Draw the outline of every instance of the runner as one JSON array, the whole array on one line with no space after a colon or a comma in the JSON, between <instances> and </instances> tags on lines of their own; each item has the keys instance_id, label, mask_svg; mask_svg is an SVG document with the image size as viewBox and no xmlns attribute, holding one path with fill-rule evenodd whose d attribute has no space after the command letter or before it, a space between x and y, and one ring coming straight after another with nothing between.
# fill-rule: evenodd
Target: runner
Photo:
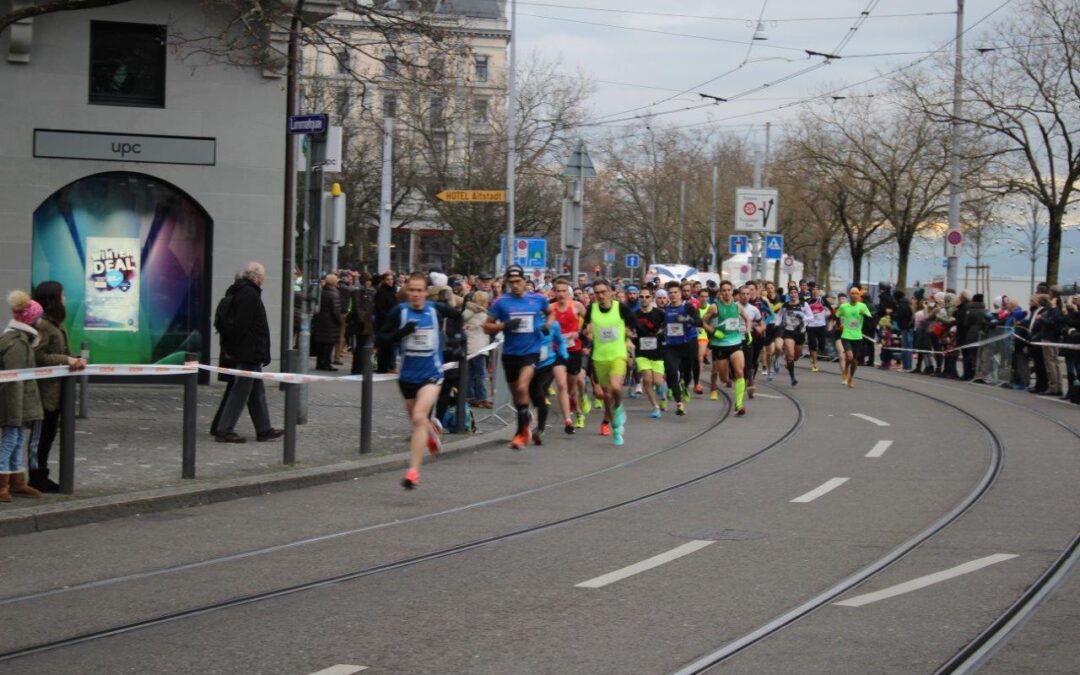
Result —
<instances>
[{"instance_id":1,"label":"runner","mask_svg":"<svg viewBox=\"0 0 1080 675\"><path fill-rule=\"evenodd\" d=\"M783 348L783 341L781 335L779 321L779 313L784 303L783 297L778 293L775 285L771 282L765 282L765 300L768 304L772 314L772 320L767 327L766 331L764 351L765 355L764 365L768 381L772 381L775 373L779 371L779 355Z\"/></svg>"},{"instance_id":2,"label":"runner","mask_svg":"<svg viewBox=\"0 0 1080 675\"><path fill-rule=\"evenodd\" d=\"M677 400L676 415L685 415L685 405L690 397L690 390L693 379L693 370L697 355L697 339L700 316L696 308L683 298L682 291L678 282L672 281L667 284L668 303L665 309L665 350L664 357L665 373L669 394Z\"/></svg>"},{"instance_id":3,"label":"runner","mask_svg":"<svg viewBox=\"0 0 1080 675\"><path fill-rule=\"evenodd\" d=\"M773 315L770 303L761 296L758 283L750 280L739 294L742 295L744 291L748 296L747 304L756 312L756 318L751 331L752 348L749 354L747 369L747 393L750 399L754 398L756 376L760 365L767 342L768 328L773 322Z\"/></svg>"},{"instance_id":4,"label":"runner","mask_svg":"<svg viewBox=\"0 0 1080 675\"><path fill-rule=\"evenodd\" d=\"M582 351L583 345L579 335L583 318L585 314L585 306L573 299L569 280L563 276L555 280L554 289L556 301L553 312L563 337L568 343L566 360L557 356L554 368L554 376L558 389L558 399L564 419L564 432L571 435L575 428L584 428L585 418L580 405L583 392L582 361Z\"/></svg>"},{"instance_id":5,"label":"runner","mask_svg":"<svg viewBox=\"0 0 1080 675\"><path fill-rule=\"evenodd\" d=\"M489 316L484 325L484 331L490 335L503 332L505 337L502 360L507 383L511 389L517 416L517 430L511 444L514 449L523 449L530 441L530 385L535 372L535 366L539 359L542 330L551 330L551 309L546 299L542 295L526 293L527 281L520 266L512 265L506 269L505 277L508 292L498 298L489 311Z\"/></svg>"},{"instance_id":6,"label":"runner","mask_svg":"<svg viewBox=\"0 0 1080 675\"><path fill-rule=\"evenodd\" d=\"M832 312L832 308L824 296L823 291L810 283L811 300L808 305L814 318L807 322L807 338L811 361L811 372L820 372L818 361L819 354L826 354L827 348L826 323Z\"/></svg>"},{"instance_id":7,"label":"runner","mask_svg":"<svg viewBox=\"0 0 1080 675\"><path fill-rule=\"evenodd\" d=\"M861 300L861 290L857 287L850 289L847 303L838 305L836 315L842 327L841 340L846 362L842 377L848 388L854 388L854 378L859 358L861 354L863 337L863 323L866 318L873 318L868 308Z\"/></svg>"},{"instance_id":8,"label":"runner","mask_svg":"<svg viewBox=\"0 0 1080 675\"><path fill-rule=\"evenodd\" d=\"M795 364L801 356L801 350L806 340L806 331L808 322L813 319L813 315L808 305L803 300L796 285L792 285L780 313L779 317L784 347L786 363L792 386L796 386L798 382L795 376Z\"/></svg>"},{"instance_id":9,"label":"runner","mask_svg":"<svg viewBox=\"0 0 1080 675\"><path fill-rule=\"evenodd\" d=\"M420 479L419 474L425 446L433 456L441 449L441 429L436 421L431 419L431 411L439 397L443 381L442 338L439 327L443 319L461 317L459 312L442 303L426 301L428 281L427 276L421 273L414 273L409 278L405 286L408 302L399 305L389 313L377 336L380 343L388 347L400 342L403 357L400 366L399 385L412 426L409 467L402 480L402 485L406 490L418 487Z\"/></svg>"},{"instance_id":10,"label":"runner","mask_svg":"<svg viewBox=\"0 0 1080 675\"><path fill-rule=\"evenodd\" d=\"M744 362L744 370L746 382L746 394L751 400L754 396L754 374L756 370L755 360L759 354L760 344L763 338L764 332L763 315L756 305L751 303L752 291L750 286L745 285L739 289L737 299L744 313L749 322L746 330L743 344Z\"/></svg>"},{"instance_id":11,"label":"runner","mask_svg":"<svg viewBox=\"0 0 1080 675\"><path fill-rule=\"evenodd\" d=\"M548 390L553 380L557 360L561 359L565 363L569 358L566 342L562 335L559 325L555 325L542 327L540 350L535 372L530 385L530 399L537 412L537 423L532 435L533 442L538 446L543 445L543 434L546 429L549 404ZM568 433L573 433L572 425L567 424Z\"/></svg>"},{"instance_id":12,"label":"runner","mask_svg":"<svg viewBox=\"0 0 1080 675\"><path fill-rule=\"evenodd\" d=\"M661 417L661 405L657 397L656 389L663 385L665 371L663 351L663 334L665 326L665 312L653 304L653 288L647 287L639 293L640 306L634 313L637 330L635 357L636 368L641 375L643 390L653 408L650 414L653 419Z\"/></svg>"},{"instance_id":13,"label":"runner","mask_svg":"<svg viewBox=\"0 0 1080 675\"><path fill-rule=\"evenodd\" d=\"M712 386L710 397L714 400L718 400L717 375L727 382L729 378L729 367L734 380L736 416L745 415L744 398L746 389L745 372L745 355L743 351L743 345L748 327L752 324L752 319L745 307L734 300L732 283L726 279L720 282L718 302L706 313L705 320L709 336L713 363L711 380Z\"/></svg>"},{"instance_id":14,"label":"runner","mask_svg":"<svg viewBox=\"0 0 1080 675\"><path fill-rule=\"evenodd\" d=\"M704 318L711 305L707 291L695 290L692 295L687 295L685 284L683 287L684 295L696 309L701 320L700 327L697 333L697 348L696 359L694 363L694 393L698 395L703 394L703 387L701 383L701 375L708 355L709 338L704 325Z\"/></svg>"},{"instance_id":15,"label":"runner","mask_svg":"<svg viewBox=\"0 0 1080 675\"><path fill-rule=\"evenodd\" d=\"M613 290L609 282L603 279L598 279L592 282L596 299L586 315L584 331L592 339L593 345L591 360L596 378L602 389L604 405L604 419L601 425L601 434L606 435L605 430L610 432L614 446L623 445L626 415L622 403L622 389L627 371L628 362L632 357L628 350L627 342L628 334L634 331L634 317L624 305L613 302Z\"/></svg>"},{"instance_id":16,"label":"runner","mask_svg":"<svg viewBox=\"0 0 1080 675\"><path fill-rule=\"evenodd\" d=\"M837 353L841 373L842 383L846 385L847 381L846 368L846 359L844 347L842 341L843 326L840 320L836 316L836 309L833 309L830 316L829 325L829 338L832 342ZM836 298L835 307L837 308L845 303L847 298L844 293L840 292Z\"/></svg>"}]
</instances>

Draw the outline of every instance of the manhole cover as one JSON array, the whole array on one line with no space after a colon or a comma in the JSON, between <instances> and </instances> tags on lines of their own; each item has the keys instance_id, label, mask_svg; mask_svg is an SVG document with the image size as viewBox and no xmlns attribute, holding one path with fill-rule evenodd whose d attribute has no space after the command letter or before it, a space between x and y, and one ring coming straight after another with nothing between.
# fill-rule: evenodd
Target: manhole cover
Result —
<instances>
[{"instance_id":1,"label":"manhole cover","mask_svg":"<svg viewBox=\"0 0 1080 675\"><path fill-rule=\"evenodd\" d=\"M717 530L700 530L680 535L691 539L704 540L750 540L764 538L766 533L759 532L733 529L721 529Z\"/></svg>"}]
</instances>

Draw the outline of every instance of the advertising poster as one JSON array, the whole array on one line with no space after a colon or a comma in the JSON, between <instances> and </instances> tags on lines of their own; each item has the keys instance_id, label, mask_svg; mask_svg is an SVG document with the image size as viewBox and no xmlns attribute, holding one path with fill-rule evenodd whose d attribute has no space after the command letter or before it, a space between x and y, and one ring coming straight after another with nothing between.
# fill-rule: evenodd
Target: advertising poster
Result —
<instances>
[{"instance_id":1,"label":"advertising poster","mask_svg":"<svg viewBox=\"0 0 1080 675\"><path fill-rule=\"evenodd\" d=\"M85 316L84 325L87 331L138 331L140 262L139 258L140 242L138 238L104 237L87 237L86 256Z\"/></svg>"}]
</instances>

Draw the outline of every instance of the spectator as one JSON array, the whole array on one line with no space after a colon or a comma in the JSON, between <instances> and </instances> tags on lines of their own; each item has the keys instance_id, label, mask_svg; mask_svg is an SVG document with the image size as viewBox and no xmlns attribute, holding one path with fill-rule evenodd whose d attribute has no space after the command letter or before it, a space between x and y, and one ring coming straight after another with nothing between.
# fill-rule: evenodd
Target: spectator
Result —
<instances>
[{"instance_id":1,"label":"spectator","mask_svg":"<svg viewBox=\"0 0 1080 675\"><path fill-rule=\"evenodd\" d=\"M395 277L392 271L388 270L383 273L374 297L374 318L376 326L382 326L391 312L398 304L397 293L395 286ZM379 341L377 345L377 373L388 373L394 366L394 344L389 341Z\"/></svg>"},{"instance_id":2,"label":"spectator","mask_svg":"<svg viewBox=\"0 0 1080 675\"><path fill-rule=\"evenodd\" d=\"M241 278L226 293L232 298L226 313L230 316L220 332L222 352L234 361L236 369L257 372L271 361L269 328L264 304L261 299L262 287L265 281L265 268L259 262L249 262L241 274ZM247 377L235 377L223 397L218 425L213 431L218 442L245 443L247 438L236 433L234 429L245 406L251 415L258 441L269 441L280 437L285 432L271 426L263 380Z\"/></svg>"},{"instance_id":3,"label":"spectator","mask_svg":"<svg viewBox=\"0 0 1080 675\"><path fill-rule=\"evenodd\" d=\"M39 498L42 493L28 485L26 475L23 470L23 445L26 427L44 418L37 380L0 383L0 502L12 502L12 495ZM8 295L8 301L13 317L0 337L0 365L5 370L33 368L37 366L34 350L39 338L38 328L44 309L24 291L14 291Z\"/></svg>"},{"instance_id":4,"label":"spectator","mask_svg":"<svg viewBox=\"0 0 1080 675\"><path fill-rule=\"evenodd\" d=\"M986 327L986 309L982 294L976 294L965 304L958 331L963 331L958 342L962 345L969 345L979 341L981 331ZM962 380L969 381L975 378L977 348L962 349L963 371Z\"/></svg>"},{"instance_id":5,"label":"spectator","mask_svg":"<svg viewBox=\"0 0 1080 675\"><path fill-rule=\"evenodd\" d=\"M893 299L895 303L895 308L893 312L893 318L898 328L900 335L900 354L899 358L902 370L910 372L913 366L914 332L915 332L913 307L912 303L901 289L896 289L893 293Z\"/></svg>"},{"instance_id":6,"label":"spectator","mask_svg":"<svg viewBox=\"0 0 1080 675\"><path fill-rule=\"evenodd\" d=\"M340 333L340 328L343 324L341 305L341 296L338 287L338 276L332 273L324 278L320 295L319 308L312 320L311 339L316 358L316 370L327 371L336 371L332 364L334 348L338 342Z\"/></svg>"},{"instance_id":7,"label":"spectator","mask_svg":"<svg viewBox=\"0 0 1080 675\"><path fill-rule=\"evenodd\" d=\"M472 300L467 302L464 311L465 330L467 339L468 354L475 354L490 343L490 338L483 330L483 326L486 319L489 305L489 295L483 291L477 291L472 294ZM487 376L488 353L474 357L470 362L469 366L468 399L471 406L482 408L491 408L493 404L488 400L486 384Z\"/></svg>"},{"instance_id":8,"label":"spectator","mask_svg":"<svg viewBox=\"0 0 1080 675\"><path fill-rule=\"evenodd\" d=\"M348 328L355 340L351 370L351 374L361 374L363 365L360 353L360 347L368 345L374 336L374 305L375 291L372 287L372 279L366 272L360 276L359 286L351 290L350 310L346 320Z\"/></svg>"}]
</instances>

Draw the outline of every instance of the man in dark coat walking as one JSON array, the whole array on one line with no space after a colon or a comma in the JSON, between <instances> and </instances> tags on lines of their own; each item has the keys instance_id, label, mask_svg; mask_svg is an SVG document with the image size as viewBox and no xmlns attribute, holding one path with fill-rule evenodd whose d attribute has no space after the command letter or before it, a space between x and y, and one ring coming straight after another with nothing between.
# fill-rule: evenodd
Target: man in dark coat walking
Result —
<instances>
[{"instance_id":1,"label":"man in dark coat walking","mask_svg":"<svg viewBox=\"0 0 1080 675\"><path fill-rule=\"evenodd\" d=\"M320 296L319 308L313 319L312 326L311 340L317 361L315 370L336 371L332 364L334 347L338 343L343 322L341 309L342 305L337 276L331 273L324 278Z\"/></svg>"},{"instance_id":2,"label":"man in dark coat walking","mask_svg":"<svg viewBox=\"0 0 1080 675\"><path fill-rule=\"evenodd\" d=\"M265 307L261 298L262 287L265 280L265 267L257 262L250 262L245 267L240 278L226 293L232 296L227 324L229 330L221 332L221 351L233 361L235 369L256 372L271 362L270 335ZM281 437L285 431L271 426L263 380L247 377L235 377L223 398L220 417L215 430L215 437L218 442L245 443L247 438L236 433L234 429L245 406L250 412L258 441L267 441Z\"/></svg>"},{"instance_id":3,"label":"man in dark coat walking","mask_svg":"<svg viewBox=\"0 0 1080 675\"><path fill-rule=\"evenodd\" d=\"M394 283L394 273L387 269L382 275L379 285L375 292L374 305L374 326L382 326L390 312L398 305L397 292ZM377 373L387 373L394 366L394 344L377 343Z\"/></svg>"}]
</instances>

